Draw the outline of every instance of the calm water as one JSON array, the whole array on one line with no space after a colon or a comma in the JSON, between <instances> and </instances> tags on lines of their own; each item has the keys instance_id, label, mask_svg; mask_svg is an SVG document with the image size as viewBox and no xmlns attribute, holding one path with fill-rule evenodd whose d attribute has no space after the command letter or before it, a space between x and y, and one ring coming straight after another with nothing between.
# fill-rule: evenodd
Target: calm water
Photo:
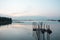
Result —
<instances>
[{"instance_id":1,"label":"calm water","mask_svg":"<svg viewBox=\"0 0 60 40\"><path fill-rule=\"evenodd\" d=\"M33 30L32 32L33 28L32 22L27 22L23 23L13 23L9 25L1 26L0 27L0 39L2 40L6 40L4 39L9 40L35 40L36 38L35 39L34 34ZM60 23L58 22L44 22L45 24L49 24L51 27L52 32L53 31L51 35L51 40L60 40Z\"/></svg>"}]
</instances>

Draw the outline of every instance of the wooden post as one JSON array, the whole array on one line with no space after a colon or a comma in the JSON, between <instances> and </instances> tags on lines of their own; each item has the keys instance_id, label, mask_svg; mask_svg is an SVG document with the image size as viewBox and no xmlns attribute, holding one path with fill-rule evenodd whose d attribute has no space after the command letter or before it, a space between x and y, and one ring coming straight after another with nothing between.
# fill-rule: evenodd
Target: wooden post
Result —
<instances>
[{"instance_id":1,"label":"wooden post","mask_svg":"<svg viewBox=\"0 0 60 40\"><path fill-rule=\"evenodd\" d=\"M47 25L47 40L50 40L50 35L52 32L50 29L50 25Z\"/></svg>"}]
</instances>

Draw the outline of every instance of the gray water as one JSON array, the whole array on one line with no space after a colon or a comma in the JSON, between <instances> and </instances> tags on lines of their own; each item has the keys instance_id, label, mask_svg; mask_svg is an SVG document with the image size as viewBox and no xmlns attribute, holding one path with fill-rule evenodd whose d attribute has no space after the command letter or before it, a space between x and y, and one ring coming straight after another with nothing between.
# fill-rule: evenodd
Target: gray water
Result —
<instances>
[{"instance_id":1,"label":"gray water","mask_svg":"<svg viewBox=\"0 0 60 40\"><path fill-rule=\"evenodd\" d=\"M36 38L34 36L33 27L32 22L26 22L22 23L13 23L9 25L0 26L0 40L36 40ZM49 36L51 36L51 40L60 40L60 23L58 22L44 22L42 23L50 25L52 32L53 33Z\"/></svg>"}]
</instances>

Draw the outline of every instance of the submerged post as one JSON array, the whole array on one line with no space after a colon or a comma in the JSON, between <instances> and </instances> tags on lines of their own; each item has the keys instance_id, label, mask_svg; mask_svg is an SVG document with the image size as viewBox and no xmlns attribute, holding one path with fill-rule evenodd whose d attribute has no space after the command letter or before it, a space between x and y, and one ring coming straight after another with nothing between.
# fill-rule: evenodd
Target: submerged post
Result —
<instances>
[{"instance_id":1,"label":"submerged post","mask_svg":"<svg viewBox=\"0 0 60 40\"><path fill-rule=\"evenodd\" d=\"M40 40L40 26L38 24L38 40Z\"/></svg>"},{"instance_id":2,"label":"submerged post","mask_svg":"<svg viewBox=\"0 0 60 40\"><path fill-rule=\"evenodd\" d=\"M43 27L41 31L43 35L43 40L45 40L45 34L46 30L45 27L45 23L44 25L44 29Z\"/></svg>"},{"instance_id":3,"label":"submerged post","mask_svg":"<svg viewBox=\"0 0 60 40\"><path fill-rule=\"evenodd\" d=\"M34 22L33 24L34 26L33 31L36 31L37 40L45 40L45 38L48 40L50 40L50 35L52 32L50 28L50 25L43 24L43 22L39 22L38 25L36 26L37 23ZM47 31L47 35L45 34ZM44 26L43 27L43 25L44 25ZM46 26L45 27L45 25L46 25ZM42 34L42 35L41 36L41 34ZM41 37L42 37L42 38L41 39Z\"/></svg>"},{"instance_id":4,"label":"submerged post","mask_svg":"<svg viewBox=\"0 0 60 40\"><path fill-rule=\"evenodd\" d=\"M50 29L50 25L47 25L47 31L46 29L47 33L47 40L50 40L50 35L52 32Z\"/></svg>"}]
</instances>

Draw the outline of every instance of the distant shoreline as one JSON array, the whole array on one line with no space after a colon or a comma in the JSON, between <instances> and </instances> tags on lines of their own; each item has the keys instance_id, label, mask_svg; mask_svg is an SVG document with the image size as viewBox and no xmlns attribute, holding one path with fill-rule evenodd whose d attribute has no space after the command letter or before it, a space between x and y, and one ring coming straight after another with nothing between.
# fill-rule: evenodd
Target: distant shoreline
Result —
<instances>
[{"instance_id":1,"label":"distant shoreline","mask_svg":"<svg viewBox=\"0 0 60 40\"><path fill-rule=\"evenodd\" d=\"M60 20L55 20L51 19L46 21L56 21L60 22Z\"/></svg>"},{"instance_id":2,"label":"distant shoreline","mask_svg":"<svg viewBox=\"0 0 60 40\"><path fill-rule=\"evenodd\" d=\"M12 23L12 19L7 17L0 17L0 26L3 25L11 24Z\"/></svg>"}]
</instances>

